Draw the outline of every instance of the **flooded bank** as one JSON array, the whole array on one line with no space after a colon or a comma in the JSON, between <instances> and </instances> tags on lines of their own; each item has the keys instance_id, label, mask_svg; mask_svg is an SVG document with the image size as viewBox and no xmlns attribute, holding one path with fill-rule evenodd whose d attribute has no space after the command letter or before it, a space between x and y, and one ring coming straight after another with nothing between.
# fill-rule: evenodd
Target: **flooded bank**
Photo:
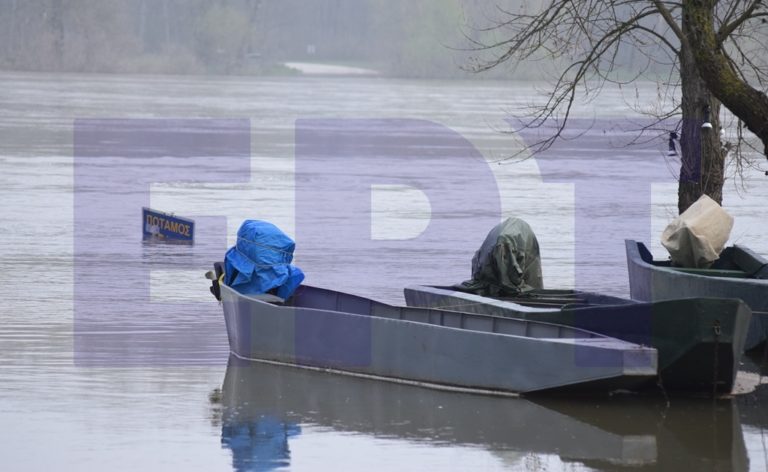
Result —
<instances>
[{"instance_id":1,"label":"flooded bank","mask_svg":"<svg viewBox=\"0 0 768 472\"><path fill-rule=\"evenodd\" d=\"M575 185L542 180L540 165L533 159L517 164L496 164L518 144L515 137L500 133L509 107L526 102L534 93L530 84L491 82L420 82L367 78L307 78L269 79L20 74L0 74L0 194L5 204L0 216L0 281L7 295L0 311L0 427L2 462L15 470L85 469L136 470L260 470L377 469L600 470L633 469L764 470L767 466L765 388L732 400L614 397L600 400L504 399L448 393L258 364L246 366L230 362L221 311L202 275L228 246L243 218L267 219L291 233L295 230L295 187L313 179L296 180L294 136L297 118L408 118L440 123L463 136L490 161L499 189L503 214L527 219L541 242L545 287L579 286L575 269ZM205 220L226 217L225 230L191 248L141 244L140 208L136 208L136 235L117 234L95 214L88 219L86 240L76 242L73 211L75 197L74 122L75 118L246 118L250 135L250 177L234 183L158 183L147 186L150 206ZM387 254L356 251L341 259L298 250L296 263L307 270L310 282L389 302L402 303L402 286L420 283L454 283L468 278L471 255L482 240L447 233L427 252L406 251L392 242ZM407 188L383 187L374 192L372 233L385 242L419 236L431 207ZM732 240L766 255L764 203L768 194L763 181L748 180L743 197L732 184L725 187L725 206L737 219ZM648 239L658 252L658 234L676 210L676 187L672 170L668 180L651 185ZM614 277L591 280L585 288L626 297L626 274L618 261ZM608 226L621 206L615 201L599 201L587 210L591 221ZM621 96L608 94L582 114L620 115L625 105ZM80 273L131 290L97 291L77 284ZM100 308L98 324L85 323L74 302L78 299ZM630 149L609 173L642 165L644 156L635 157ZM164 156L150 171L157 175L173 175L175 162ZM372 267L381 275L374 280L347 275L350 267ZM761 353L745 361L745 367L760 379ZM147 293L141 309L131 297L136 286ZM620 252L625 235L618 230L604 237L616 241ZM458 191L446 205L458 206L467 194ZM149 169L127 166L121 174L142 173ZM457 171L452 187L462 188L463 176ZM469 223L473 215L445 215ZM364 169L349 169L352 178L364 176ZM595 271L606 270L607 263L596 261ZM111 165L125 164L113 155Z\"/></svg>"}]
</instances>

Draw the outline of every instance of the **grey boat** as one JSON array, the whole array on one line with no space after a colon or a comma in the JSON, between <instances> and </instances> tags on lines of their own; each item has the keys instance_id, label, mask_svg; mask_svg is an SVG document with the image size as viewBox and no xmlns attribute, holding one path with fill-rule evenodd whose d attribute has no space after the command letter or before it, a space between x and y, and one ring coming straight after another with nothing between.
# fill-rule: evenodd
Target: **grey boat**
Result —
<instances>
[{"instance_id":1,"label":"grey boat","mask_svg":"<svg viewBox=\"0 0 768 472\"><path fill-rule=\"evenodd\" d=\"M231 352L238 358L284 364L326 371L445 389L502 394L552 391L609 392L619 389L631 389L646 382L657 374L657 350L582 330L549 323L439 310L392 306L354 295L303 285L286 301L272 295L244 295L215 280L213 293L220 292Z\"/></svg>"},{"instance_id":2,"label":"grey boat","mask_svg":"<svg viewBox=\"0 0 768 472\"><path fill-rule=\"evenodd\" d=\"M709 269L694 269L674 267L667 261L654 260L652 254L642 242L625 240L631 299L642 301L653 301L692 297L710 297L737 298L743 300L753 311L744 347L748 350L757 347L768 338L768 261L747 248L739 246L733 246L725 249Z\"/></svg>"},{"instance_id":3,"label":"grey boat","mask_svg":"<svg viewBox=\"0 0 768 472\"><path fill-rule=\"evenodd\" d=\"M594 293L569 290L537 289L515 296L497 297L483 296L461 291L462 285L450 286L411 286L404 290L406 305L411 306L549 322L583 329L657 349L659 374L663 387L668 390L711 394L715 392L725 395L732 390L742 354L750 317L749 307L738 299L718 299L696 298L643 303Z\"/></svg>"}]
</instances>

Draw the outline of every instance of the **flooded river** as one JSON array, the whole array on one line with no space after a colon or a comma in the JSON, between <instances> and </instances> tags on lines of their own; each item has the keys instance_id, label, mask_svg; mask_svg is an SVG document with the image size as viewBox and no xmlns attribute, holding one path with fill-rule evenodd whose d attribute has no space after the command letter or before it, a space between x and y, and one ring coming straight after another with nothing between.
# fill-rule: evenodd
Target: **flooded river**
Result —
<instances>
[{"instance_id":1,"label":"flooded river","mask_svg":"<svg viewBox=\"0 0 768 472\"><path fill-rule=\"evenodd\" d=\"M627 296L623 238L647 240L660 257L659 234L676 212L675 163L667 160L665 140L625 148L627 126L617 127L629 101L656 97L653 84L623 93L611 92L575 111L584 126L581 140L573 139L534 159L506 159L535 137L508 134L510 112L537 99L534 85L517 83L401 81L376 78L279 78L269 79L17 74L3 73L0 77L0 283L6 294L0 309L0 466L5 470L407 470L765 470L768 466L768 410L763 389L729 400L617 396L600 399L509 399L467 395L230 360L221 311L201 274L227 250L243 218L268 219L297 237L296 261L312 283L401 304L403 286L421 283L453 283L468 278L471 256L494 221L512 215L528 220L540 239L545 286L588 289ZM723 204L736 220L731 240L768 255L766 211L768 180L756 171L743 182L728 181ZM196 219L198 241L193 247L142 244L140 216L144 205ZM350 148L374 146L376 159L343 165ZM744 360L744 369L753 380L761 379L762 352ZM410 145L395 151L398 161L386 160L390 149L406 142ZM163 128L176 136L170 143L156 137ZM121 141L128 126L136 139Z\"/></svg>"}]
</instances>

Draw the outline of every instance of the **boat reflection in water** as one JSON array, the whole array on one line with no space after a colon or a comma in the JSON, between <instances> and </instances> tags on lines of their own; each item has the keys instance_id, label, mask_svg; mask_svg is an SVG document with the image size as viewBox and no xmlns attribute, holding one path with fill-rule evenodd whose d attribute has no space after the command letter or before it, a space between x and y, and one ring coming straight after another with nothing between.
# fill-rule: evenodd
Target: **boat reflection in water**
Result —
<instances>
[{"instance_id":1,"label":"boat reflection in water","mask_svg":"<svg viewBox=\"0 0 768 472\"><path fill-rule=\"evenodd\" d=\"M230 418L222 424L222 446L231 450L233 461L233 469L238 472L253 471L267 471L290 465L290 450L288 444L288 439L301 433L301 426L285 422L279 417L264 415L258 417Z\"/></svg>"},{"instance_id":2,"label":"boat reflection in water","mask_svg":"<svg viewBox=\"0 0 768 472\"><path fill-rule=\"evenodd\" d=\"M290 443L292 438L315 427L377 438L393 438L421 444L474 446L488 451L503 461L532 455L556 455L563 461L580 463L599 470L656 468L674 470L747 470L748 462L736 404L729 400L673 399L669 408L662 399L619 395L600 399L548 397L534 399L509 398L438 391L418 387L245 361L230 357L222 392L222 446L231 450L235 471L261 471L290 466Z\"/></svg>"}]
</instances>

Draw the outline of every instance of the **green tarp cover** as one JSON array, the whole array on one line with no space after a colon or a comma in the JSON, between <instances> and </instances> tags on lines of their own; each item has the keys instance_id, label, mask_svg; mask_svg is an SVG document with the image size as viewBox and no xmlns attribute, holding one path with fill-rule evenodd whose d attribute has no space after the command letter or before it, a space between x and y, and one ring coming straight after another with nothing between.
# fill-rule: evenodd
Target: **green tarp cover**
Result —
<instances>
[{"instance_id":1,"label":"green tarp cover","mask_svg":"<svg viewBox=\"0 0 768 472\"><path fill-rule=\"evenodd\" d=\"M454 287L459 290L485 296L514 296L535 289L543 288L541 265L538 241L532 229L524 220L517 218L508 218L491 230L474 256L472 262L472 278Z\"/></svg>"}]
</instances>

